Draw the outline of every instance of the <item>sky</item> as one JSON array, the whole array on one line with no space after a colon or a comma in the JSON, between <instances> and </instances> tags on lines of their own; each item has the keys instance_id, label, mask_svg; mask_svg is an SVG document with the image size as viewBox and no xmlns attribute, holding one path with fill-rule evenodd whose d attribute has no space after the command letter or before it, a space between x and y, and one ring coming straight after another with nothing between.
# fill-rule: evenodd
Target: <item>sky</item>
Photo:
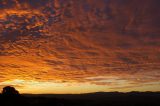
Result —
<instances>
[{"instance_id":1,"label":"sky","mask_svg":"<svg viewBox=\"0 0 160 106\"><path fill-rule=\"evenodd\" d=\"M35 94L50 93L62 94L70 93L72 94L94 92L110 92L117 91L121 92L140 91L160 91L160 13L160 0L0 0L0 89L8 85L13 86L21 92L19 93L31 93Z\"/></svg>"}]
</instances>

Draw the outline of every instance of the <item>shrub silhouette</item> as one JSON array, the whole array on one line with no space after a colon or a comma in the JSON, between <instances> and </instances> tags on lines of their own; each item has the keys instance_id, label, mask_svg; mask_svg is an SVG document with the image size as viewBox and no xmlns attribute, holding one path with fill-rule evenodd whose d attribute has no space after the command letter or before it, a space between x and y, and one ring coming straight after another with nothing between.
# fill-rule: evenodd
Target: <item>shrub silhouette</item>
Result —
<instances>
[{"instance_id":1,"label":"shrub silhouette","mask_svg":"<svg viewBox=\"0 0 160 106\"><path fill-rule=\"evenodd\" d=\"M7 86L3 88L2 95L9 96L15 96L19 95L19 93L15 88L10 86Z\"/></svg>"}]
</instances>

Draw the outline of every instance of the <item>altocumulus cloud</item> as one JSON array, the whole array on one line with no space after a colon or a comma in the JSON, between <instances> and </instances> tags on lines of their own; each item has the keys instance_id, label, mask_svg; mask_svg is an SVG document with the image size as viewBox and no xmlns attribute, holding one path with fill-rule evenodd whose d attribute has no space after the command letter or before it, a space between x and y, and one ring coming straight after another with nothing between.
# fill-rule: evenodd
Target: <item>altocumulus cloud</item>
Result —
<instances>
[{"instance_id":1,"label":"altocumulus cloud","mask_svg":"<svg viewBox=\"0 0 160 106\"><path fill-rule=\"evenodd\" d=\"M22 79L26 80L49 81L56 80L68 82L87 82L99 85L116 85L119 80L119 84L123 83L121 82L133 85L150 83L160 81L160 75L159 70L160 68L160 50L159 46L160 38L158 35L160 34L159 29L160 22L159 21L160 15L159 0L129 0L131 1L125 0L99 0L101 1L93 0L69 0L65 1L61 0L29 0L25 1L19 0L8 0L0 3L0 11L5 11L0 16L0 71L0 81L3 82L7 80Z\"/></svg>"}]
</instances>

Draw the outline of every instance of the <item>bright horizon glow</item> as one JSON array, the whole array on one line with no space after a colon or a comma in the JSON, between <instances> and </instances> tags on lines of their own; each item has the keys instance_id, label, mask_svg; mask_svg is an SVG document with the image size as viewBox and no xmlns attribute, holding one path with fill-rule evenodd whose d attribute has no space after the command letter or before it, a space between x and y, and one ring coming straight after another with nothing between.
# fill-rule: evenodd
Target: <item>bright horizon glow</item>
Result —
<instances>
[{"instance_id":1,"label":"bright horizon glow","mask_svg":"<svg viewBox=\"0 0 160 106\"><path fill-rule=\"evenodd\" d=\"M154 86L150 86L152 85L138 87L126 88L124 90L123 86L119 86L119 89L116 85L117 89L113 89L106 85L98 85L87 83L69 83L47 82L41 82L30 80L31 81L16 79L14 80L10 80L3 82L0 83L0 86L6 86L10 85L16 88L20 93L25 94L80 94L84 93L101 92L116 92L114 91L123 92L140 91L144 92L145 91L159 91L158 86L159 86L158 82L157 85L155 82ZM157 87L157 89L154 88Z\"/></svg>"}]
</instances>

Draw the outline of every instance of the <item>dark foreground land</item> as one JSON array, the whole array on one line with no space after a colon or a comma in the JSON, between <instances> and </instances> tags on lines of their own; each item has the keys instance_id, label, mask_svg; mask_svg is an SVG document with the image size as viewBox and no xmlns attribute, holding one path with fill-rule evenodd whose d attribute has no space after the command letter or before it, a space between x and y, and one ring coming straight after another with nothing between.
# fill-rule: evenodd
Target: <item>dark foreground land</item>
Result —
<instances>
[{"instance_id":1,"label":"dark foreground land","mask_svg":"<svg viewBox=\"0 0 160 106\"><path fill-rule=\"evenodd\" d=\"M0 95L0 106L160 106L160 92L136 92L124 93L112 92L108 93L104 92L99 92L97 93L79 94L56 94L45 94L33 95L29 94L19 95L10 96Z\"/></svg>"}]
</instances>

